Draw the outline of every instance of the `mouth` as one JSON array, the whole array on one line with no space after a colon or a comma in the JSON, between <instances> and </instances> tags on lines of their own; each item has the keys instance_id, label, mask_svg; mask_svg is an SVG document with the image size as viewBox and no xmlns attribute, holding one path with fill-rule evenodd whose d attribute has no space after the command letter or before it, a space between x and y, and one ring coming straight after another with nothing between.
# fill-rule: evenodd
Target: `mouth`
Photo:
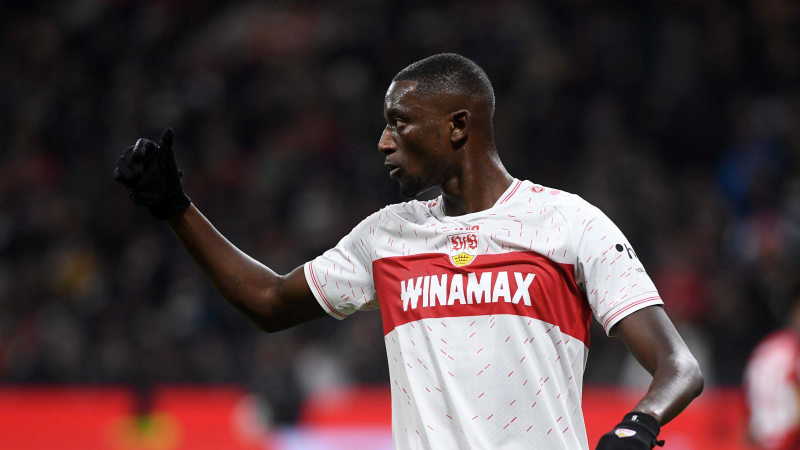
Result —
<instances>
[{"instance_id":1,"label":"mouth","mask_svg":"<svg viewBox=\"0 0 800 450\"><path fill-rule=\"evenodd\" d=\"M389 176L392 178L396 178L396 177L399 173L401 169L402 168L398 165L390 163L385 163L385 167L389 170Z\"/></svg>"}]
</instances>

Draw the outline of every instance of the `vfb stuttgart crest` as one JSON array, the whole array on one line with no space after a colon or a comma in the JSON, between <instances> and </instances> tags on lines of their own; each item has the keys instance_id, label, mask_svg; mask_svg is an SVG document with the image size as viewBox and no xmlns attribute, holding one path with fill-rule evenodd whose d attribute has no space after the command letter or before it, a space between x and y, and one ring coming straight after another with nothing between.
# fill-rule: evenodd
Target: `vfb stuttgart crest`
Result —
<instances>
[{"instance_id":1,"label":"vfb stuttgart crest","mask_svg":"<svg viewBox=\"0 0 800 450\"><path fill-rule=\"evenodd\" d=\"M450 253L449 253L451 262L458 267L462 267L467 265L474 261L477 255L478 249L478 232L469 232L467 233L461 233L450 235L448 237Z\"/></svg>"}]
</instances>

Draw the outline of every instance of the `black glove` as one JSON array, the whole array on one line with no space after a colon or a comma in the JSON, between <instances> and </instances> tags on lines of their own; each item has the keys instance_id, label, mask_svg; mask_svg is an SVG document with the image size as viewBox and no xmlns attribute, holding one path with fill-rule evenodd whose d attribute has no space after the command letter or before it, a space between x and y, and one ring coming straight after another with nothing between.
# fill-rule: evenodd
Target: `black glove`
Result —
<instances>
[{"instance_id":1,"label":"black glove","mask_svg":"<svg viewBox=\"0 0 800 450\"><path fill-rule=\"evenodd\" d=\"M172 146L174 134L172 128L166 128L161 137L159 146L152 141L142 138L138 140L134 146L128 148L118 160L113 173L114 178L128 188L131 198L137 206L145 206L158 219L165 219L187 209L192 200L184 192L180 179L182 172L178 170Z\"/></svg>"},{"instance_id":2,"label":"black glove","mask_svg":"<svg viewBox=\"0 0 800 450\"><path fill-rule=\"evenodd\" d=\"M663 446L665 441L656 439L660 431L660 427L657 420L651 416L647 414L639 412L632 412L625 415L622 421L611 431L602 436L597 445L597 450L652 450L656 445Z\"/></svg>"}]
</instances>

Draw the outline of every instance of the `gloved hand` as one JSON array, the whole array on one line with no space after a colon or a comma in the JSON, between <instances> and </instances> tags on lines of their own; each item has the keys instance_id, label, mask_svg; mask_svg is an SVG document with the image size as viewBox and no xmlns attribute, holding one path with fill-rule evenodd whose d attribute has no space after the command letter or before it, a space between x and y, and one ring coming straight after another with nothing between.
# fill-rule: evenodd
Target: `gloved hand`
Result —
<instances>
[{"instance_id":1,"label":"gloved hand","mask_svg":"<svg viewBox=\"0 0 800 450\"><path fill-rule=\"evenodd\" d=\"M118 160L113 173L114 178L128 188L131 198L137 206L145 206L158 219L165 219L183 211L190 205L191 200L184 191L180 179L182 172L178 170L172 146L174 134L172 128L166 128L161 137L159 146L147 139L142 138L138 140L134 146L128 148Z\"/></svg>"},{"instance_id":2,"label":"gloved hand","mask_svg":"<svg viewBox=\"0 0 800 450\"><path fill-rule=\"evenodd\" d=\"M657 420L651 416L647 414L639 412L632 412L625 415L622 421L611 431L602 436L597 445L597 450L652 450L656 445L663 446L665 441L656 439L660 431L660 427Z\"/></svg>"}]
</instances>

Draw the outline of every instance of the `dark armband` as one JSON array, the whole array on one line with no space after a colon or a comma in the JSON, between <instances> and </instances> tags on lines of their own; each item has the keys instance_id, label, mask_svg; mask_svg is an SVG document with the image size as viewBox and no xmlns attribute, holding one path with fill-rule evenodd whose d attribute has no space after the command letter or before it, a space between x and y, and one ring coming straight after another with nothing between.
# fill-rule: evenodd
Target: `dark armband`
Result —
<instances>
[{"instance_id":1,"label":"dark armband","mask_svg":"<svg viewBox=\"0 0 800 450\"><path fill-rule=\"evenodd\" d=\"M613 430L602 436L597 446L597 450L650 450L657 446L663 446L665 441L657 439L660 432L660 426L657 420L653 417L644 413L635 411L626 414L621 422L615 426Z\"/></svg>"}]
</instances>

